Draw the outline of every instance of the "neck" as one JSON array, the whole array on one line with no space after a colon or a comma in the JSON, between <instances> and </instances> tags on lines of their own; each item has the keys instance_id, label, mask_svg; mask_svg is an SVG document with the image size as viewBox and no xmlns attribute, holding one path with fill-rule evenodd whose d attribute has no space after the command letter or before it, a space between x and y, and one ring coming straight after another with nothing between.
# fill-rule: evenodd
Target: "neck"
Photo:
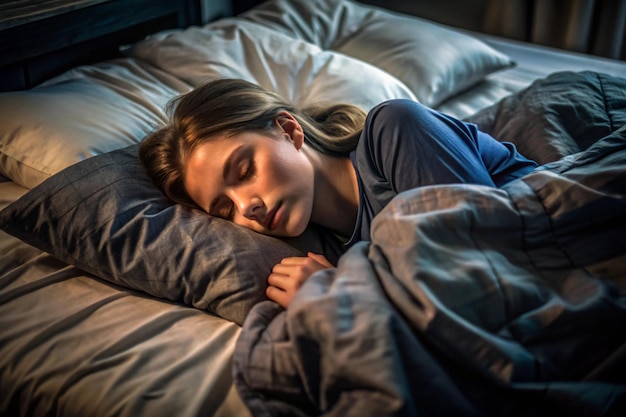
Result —
<instances>
[{"instance_id":1,"label":"neck","mask_svg":"<svg viewBox=\"0 0 626 417\"><path fill-rule=\"evenodd\" d=\"M309 148L308 152L315 169L315 191L311 221L322 226L326 227L339 234L349 238L353 231L357 218L359 200L356 173L349 157L334 157Z\"/></svg>"}]
</instances>

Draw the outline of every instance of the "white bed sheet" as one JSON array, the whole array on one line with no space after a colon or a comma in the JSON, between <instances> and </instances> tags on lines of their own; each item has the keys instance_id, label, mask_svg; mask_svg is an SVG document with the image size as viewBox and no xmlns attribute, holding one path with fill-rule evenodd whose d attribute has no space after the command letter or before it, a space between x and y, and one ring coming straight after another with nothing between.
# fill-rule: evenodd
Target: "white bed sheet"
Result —
<instances>
[{"instance_id":1,"label":"white bed sheet","mask_svg":"<svg viewBox=\"0 0 626 417\"><path fill-rule=\"evenodd\" d=\"M103 282L74 267L69 266L5 233L0 230L0 415L14 416L19 404L20 415L29 416L59 415L138 416L244 416L249 415L232 384L231 361L235 341L241 329L237 325L199 310L159 300ZM0 210L28 190L11 182L0 182Z\"/></svg>"},{"instance_id":2,"label":"white bed sheet","mask_svg":"<svg viewBox=\"0 0 626 417\"><path fill-rule=\"evenodd\" d=\"M468 117L477 111L495 103L502 98L531 84L533 80L545 77L551 73L561 71L590 71L601 72L620 77L626 77L626 62L566 51L478 33L465 31L465 33L478 37L494 48L510 57L517 65L512 68L491 74L483 81L469 90L458 95L440 105L437 109L460 118Z\"/></svg>"}]
</instances>

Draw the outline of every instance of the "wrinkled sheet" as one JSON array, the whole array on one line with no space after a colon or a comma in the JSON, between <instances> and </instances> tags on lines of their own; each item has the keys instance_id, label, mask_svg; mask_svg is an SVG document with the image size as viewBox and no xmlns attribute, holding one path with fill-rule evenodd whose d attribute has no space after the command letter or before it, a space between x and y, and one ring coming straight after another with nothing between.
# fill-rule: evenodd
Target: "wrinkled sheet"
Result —
<instances>
[{"instance_id":1,"label":"wrinkled sheet","mask_svg":"<svg viewBox=\"0 0 626 417\"><path fill-rule=\"evenodd\" d=\"M286 311L267 301L256 306L246 320L235 350L234 370L238 391L254 415L401 416L577 416L626 415L626 399L626 125L584 151L545 166L501 189L467 185L422 187L399 195L374 219L372 241L355 245L341 258L338 267L315 274L306 281Z\"/></svg>"},{"instance_id":2,"label":"wrinkled sheet","mask_svg":"<svg viewBox=\"0 0 626 417\"><path fill-rule=\"evenodd\" d=\"M115 417L191 417L206 416L225 417L250 415L233 386L231 373L232 355L240 327L209 313L155 298L102 281L87 273L0 231L0 417L30 416ZM28 190L11 182L0 182L0 209L24 194Z\"/></svg>"}]
</instances>

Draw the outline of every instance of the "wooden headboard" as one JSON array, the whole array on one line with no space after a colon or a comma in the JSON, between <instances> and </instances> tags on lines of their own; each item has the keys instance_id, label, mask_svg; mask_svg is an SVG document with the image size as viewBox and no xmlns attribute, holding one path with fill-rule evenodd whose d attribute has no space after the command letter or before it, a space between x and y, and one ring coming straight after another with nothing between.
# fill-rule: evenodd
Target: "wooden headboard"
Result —
<instances>
[{"instance_id":1,"label":"wooden headboard","mask_svg":"<svg viewBox=\"0 0 626 417\"><path fill-rule=\"evenodd\" d=\"M20 0L16 1L0 1L0 91L10 91L27 89L78 65L92 63L120 56L119 46L136 42L148 35L165 29L178 28L201 24L222 17L240 13L261 2L261 0Z\"/></svg>"},{"instance_id":2,"label":"wooden headboard","mask_svg":"<svg viewBox=\"0 0 626 417\"><path fill-rule=\"evenodd\" d=\"M22 0L0 3L0 91L16 90L29 88L72 67L118 56L120 45L137 41L149 34L163 29L187 26L201 22L200 0Z\"/></svg>"}]
</instances>

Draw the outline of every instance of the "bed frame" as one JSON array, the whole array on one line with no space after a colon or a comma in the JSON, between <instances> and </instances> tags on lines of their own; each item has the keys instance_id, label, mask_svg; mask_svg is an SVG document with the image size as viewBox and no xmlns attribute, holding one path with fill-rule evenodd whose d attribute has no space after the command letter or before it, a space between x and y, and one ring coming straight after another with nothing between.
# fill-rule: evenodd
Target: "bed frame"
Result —
<instances>
[{"instance_id":1,"label":"bed frame","mask_svg":"<svg viewBox=\"0 0 626 417\"><path fill-rule=\"evenodd\" d=\"M118 46L137 41L149 34L164 29L187 26L201 22L201 2L197 0L135 0L131 2L124 0L24 0L16 2L0 2L0 57L0 91L9 91L29 88L76 65L95 62L119 56Z\"/></svg>"},{"instance_id":2,"label":"bed frame","mask_svg":"<svg viewBox=\"0 0 626 417\"><path fill-rule=\"evenodd\" d=\"M23 90L34 86L77 65L88 64L120 56L119 47L139 40L150 34L166 29L179 28L205 23L225 16L236 15L262 2L261 0L44 0L21 0L0 3L0 91Z\"/></svg>"}]
</instances>

